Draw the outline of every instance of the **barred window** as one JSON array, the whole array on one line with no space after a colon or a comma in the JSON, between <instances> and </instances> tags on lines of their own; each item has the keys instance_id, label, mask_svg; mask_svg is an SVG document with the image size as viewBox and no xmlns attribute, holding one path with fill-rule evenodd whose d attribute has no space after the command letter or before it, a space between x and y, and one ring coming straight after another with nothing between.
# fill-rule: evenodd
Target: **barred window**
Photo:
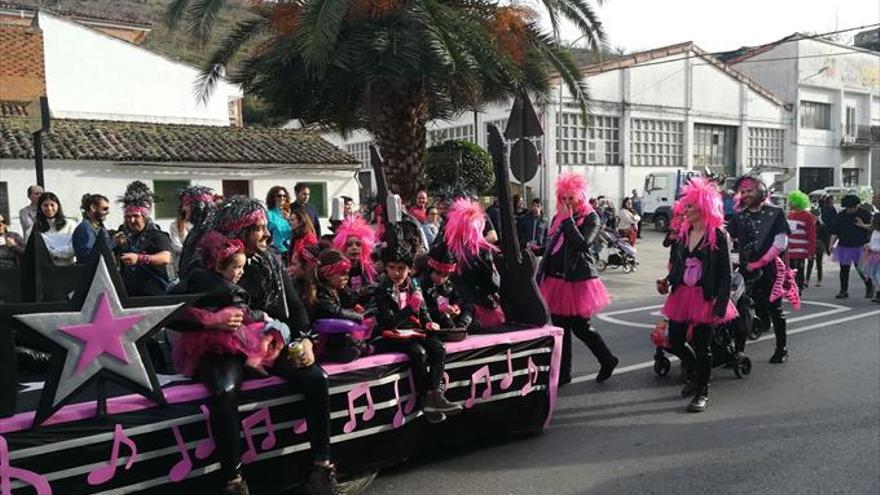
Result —
<instances>
[{"instance_id":1,"label":"barred window","mask_svg":"<svg viewBox=\"0 0 880 495\"><path fill-rule=\"evenodd\" d=\"M371 169L369 145L373 142L369 141L360 142L347 144L346 143L345 150L361 162L361 169L366 170Z\"/></svg>"},{"instance_id":2,"label":"barred window","mask_svg":"<svg viewBox=\"0 0 880 495\"><path fill-rule=\"evenodd\" d=\"M618 116L591 115L589 127L585 126L579 112L563 112L560 117L557 113L557 163L564 165L578 165L597 164L620 165L620 118Z\"/></svg>"},{"instance_id":3,"label":"barred window","mask_svg":"<svg viewBox=\"0 0 880 495\"><path fill-rule=\"evenodd\" d=\"M427 140L427 146L430 146L451 140L465 140L475 142L474 137L474 129L473 124L468 124L460 126L448 128L432 130L428 131Z\"/></svg>"},{"instance_id":4,"label":"barred window","mask_svg":"<svg viewBox=\"0 0 880 495\"><path fill-rule=\"evenodd\" d=\"M680 121L674 121L632 118L631 123L631 142L630 146L631 162L632 166L684 166L684 137L683 132L684 124Z\"/></svg>"},{"instance_id":5,"label":"barred window","mask_svg":"<svg viewBox=\"0 0 880 495\"><path fill-rule=\"evenodd\" d=\"M808 101L800 101L800 127L805 128L827 130L831 130L831 122L830 118L831 108L831 104Z\"/></svg>"},{"instance_id":6,"label":"barred window","mask_svg":"<svg viewBox=\"0 0 880 495\"><path fill-rule=\"evenodd\" d=\"M749 129L748 154L750 167L773 166L784 165L784 130L767 128L751 127Z\"/></svg>"}]
</instances>

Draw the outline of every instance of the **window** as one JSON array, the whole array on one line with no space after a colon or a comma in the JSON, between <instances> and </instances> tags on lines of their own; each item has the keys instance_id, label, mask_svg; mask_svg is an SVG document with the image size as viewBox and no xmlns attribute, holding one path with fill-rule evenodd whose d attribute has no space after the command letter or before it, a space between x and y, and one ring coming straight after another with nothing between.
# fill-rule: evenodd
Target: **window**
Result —
<instances>
[{"instance_id":1,"label":"window","mask_svg":"<svg viewBox=\"0 0 880 495\"><path fill-rule=\"evenodd\" d=\"M475 143L473 123L465 125L449 128L433 130L428 131L427 140L427 146L430 146L451 140L467 140Z\"/></svg>"},{"instance_id":2,"label":"window","mask_svg":"<svg viewBox=\"0 0 880 495\"><path fill-rule=\"evenodd\" d=\"M784 164L784 130L778 129L750 127L749 130L748 153L748 162L750 167L773 166L779 166Z\"/></svg>"},{"instance_id":3,"label":"window","mask_svg":"<svg viewBox=\"0 0 880 495\"><path fill-rule=\"evenodd\" d=\"M557 115L557 162L562 165L578 165L597 164L620 165L620 140L619 131L620 121L619 117L598 115L591 116L589 126L585 126L579 112L562 112L561 117L561 123Z\"/></svg>"},{"instance_id":4,"label":"window","mask_svg":"<svg viewBox=\"0 0 880 495\"><path fill-rule=\"evenodd\" d=\"M860 169L842 169L842 187L857 187L859 184L859 177Z\"/></svg>"},{"instance_id":5,"label":"window","mask_svg":"<svg viewBox=\"0 0 880 495\"><path fill-rule=\"evenodd\" d=\"M0 212L7 221L7 227L11 224L9 199L8 190L8 182L0 182Z\"/></svg>"},{"instance_id":6,"label":"window","mask_svg":"<svg viewBox=\"0 0 880 495\"><path fill-rule=\"evenodd\" d=\"M735 176L737 171L736 160L736 140L737 131L736 127L700 124L694 124L693 167L701 169L705 166L716 173L722 173L728 176Z\"/></svg>"},{"instance_id":7,"label":"window","mask_svg":"<svg viewBox=\"0 0 880 495\"><path fill-rule=\"evenodd\" d=\"M684 150L683 122L675 121L640 119L633 118L631 128L631 161L633 166L671 166L678 167L684 165L683 149Z\"/></svg>"},{"instance_id":8,"label":"window","mask_svg":"<svg viewBox=\"0 0 880 495\"><path fill-rule=\"evenodd\" d=\"M345 150L361 162L361 170L370 170L371 166L370 159L370 150L369 148L372 143L371 141L364 141L345 145Z\"/></svg>"},{"instance_id":9,"label":"window","mask_svg":"<svg viewBox=\"0 0 880 495\"><path fill-rule=\"evenodd\" d=\"M319 217L327 217L327 184L323 182L303 182L298 184L305 184L310 190L310 198L309 203L313 205L316 209Z\"/></svg>"},{"instance_id":10,"label":"window","mask_svg":"<svg viewBox=\"0 0 880 495\"><path fill-rule=\"evenodd\" d=\"M850 107L846 107L845 120L845 135L851 137L856 137L857 133L856 118L856 111L855 107Z\"/></svg>"},{"instance_id":11,"label":"window","mask_svg":"<svg viewBox=\"0 0 880 495\"><path fill-rule=\"evenodd\" d=\"M154 218L176 218L179 207L178 190L189 186L191 181L185 180L153 180L153 190L155 195Z\"/></svg>"},{"instance_id":12,"label":"window","mask_svg":"<svg viewBox=\"0 0 880 495\"><path fill-rule=\"evenodd\" d=\"M222 196L227 197L237 195L250 196L250 185L248 180L222 180Z\"/></svg>"},{"instance_id":13,"label":"window","mask_svg":"<svg viewBox=\"0 0 880 495\"><path fill-rule=\"evenodd\" d=\"M807 101L801 101L800 106L800 128L831 130L830 119L831 104Z\"/></svg>"}]
</instances>

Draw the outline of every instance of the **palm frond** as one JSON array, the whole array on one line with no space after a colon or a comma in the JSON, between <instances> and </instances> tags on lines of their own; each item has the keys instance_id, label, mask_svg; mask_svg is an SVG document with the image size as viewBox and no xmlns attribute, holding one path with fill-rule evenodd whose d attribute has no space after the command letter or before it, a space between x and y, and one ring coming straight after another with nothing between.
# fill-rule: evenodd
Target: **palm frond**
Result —
<instances>
[{"instance_id":1,"label":"palm frond","mask_svg":"<svg viewBox=\"0 0 880 495\"><path fill-rule=\"evenodd\" d=\"M590 4L585 0L556 0L559 13L574 24L578 28L588 41L588 45L594 52L599 53L607 49L607 38L598 16Z\"/></svg>"},{"instance_id":2,"label":"palm frond","mask_svg":"<svg viewBox=\"0 0 880 495\"><path fill-rule=\"evenodd\" d=\"M533 48L557 71L559 76L578 106L584 119L588 119L590 113L589 100L589 90L579 68L572 58L568 50L556 43L552 36L540 32L540 28L533 24L530 28L533 33Z\"/></svg>"},{"instance_id":3,"label":"palm frond","mask_svg":"<svg viewBox=\"0 0 880 495\"><path fill-rule=\"evenodd\" d=\"M306 3L302 18L302 22L296 36L298 43L298 51L302 54L307 69L317 74L321 73L325 70L330 59L330 55L337 45L339 33L349 7L348 0L312 0Z\"/></svg>"},{"instance_id":4,"label":"palm frond","mask_svg":"<svg viewBox=\"0 0 880 495\"><path fill-rule=\"evenodd\" d=\"M164 16L164 21L171 29L176 28L179 23L183 18L190 4L190 0L172 0L166 9Z\"/></svg>"},{"instance_id":5,"label":"palm frond","mask_svg":"<svg viewBox=\"0 0 880 495\"><path fill-rule=\"evenodd\" d=\"M197 80L196 85L196 95L203 102L209 98L218 80L223 77L227 66L246 44L268 30L270 20L263 15L249 20L240 22L223 39L220 45L212 54Z\"/></svg>"},{"instance_id":6,"label":"palm frond","mask_svg":"<svg viewBox=\"0 0 880 495\"><path fill-rule=\"evenodd\" d=\"M225 4L227 0L195 0L187 9L186 15L188 19L187 28L190 33L198 43L204 45L211 36L219 12Z\"/></svg>"}]
</instances>

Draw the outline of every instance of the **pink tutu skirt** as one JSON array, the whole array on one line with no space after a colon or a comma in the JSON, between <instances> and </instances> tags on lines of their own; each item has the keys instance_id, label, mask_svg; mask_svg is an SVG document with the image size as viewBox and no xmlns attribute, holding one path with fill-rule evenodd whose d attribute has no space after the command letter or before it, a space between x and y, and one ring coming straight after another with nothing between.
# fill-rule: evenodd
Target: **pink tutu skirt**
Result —
<instances>
[{"instance_id":1,"label":"pink tutu skirt","mask_svg":"<svg viewBox=\"0 0 880 495\"><path fill-rule=\"evenodd\" d=\"M718 324L732 320L738 316L736 308L732 302L728 301L725 315L720 318L713 315L713 303L704 299L702 286L693 286L679 285L668 297L661 312L672 321L699 324Z\"/></svg>"},{"instance_id":2,"label":"pink tutu skirt","mask_svg":"<svg viewBox=\"0 0 880 495\"><path fill-rule=\"evenodd\" d=\"M611 302L605 286L599 278L570 282L559 278L547 276L543 280L540 287L541 292L547 303L551 314L557 316L574 316L590 318L607 306Z\"/></svg>"},{"instance_id":3,"label":"pink tutu skirt","mask_svg":"<svg viewBox=\"0 0 880 495\"><path fill-rule=\"evenodd\" d=\"M474 305L474 317L483 329L487 329L500 326L504 324L506 320L505 315L500 305L499 305L494 308L478 305Z\"/></svg>"},{"instance_id":4,"label":"pink tutu skirt","mask_svg":"<svg viewBox=\"0 0 880 495\"><path fill-rule=\"evenodd\" d=\"M237 331L210 330L183 332L175 343L173 348L172 357L177 371L183 375L193 377L197 371L199 361L204 354L240 354L249 360L262 365L269 366L274 362L273 351L265 345L264 332L266 325L263 321L242 325Z\"/></svg>"}]
</instances>

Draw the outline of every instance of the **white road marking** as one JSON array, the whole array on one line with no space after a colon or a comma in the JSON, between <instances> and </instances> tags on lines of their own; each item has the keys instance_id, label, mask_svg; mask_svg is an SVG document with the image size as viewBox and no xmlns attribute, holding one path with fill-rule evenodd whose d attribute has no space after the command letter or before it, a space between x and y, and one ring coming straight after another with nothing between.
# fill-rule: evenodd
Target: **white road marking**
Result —
<instances>
[{"instance_id":1,"label":"white road marking","mask_svg":"<svg viewBox=\"0 0 880 495\"><path fill-rule=\"evenodd\" d=\"M860 319L880 315L880 310L876 310L865 313L851 315L846 317L810 325L801 328L788 330L787 335L790 336L819 329L825 329L834 325ZM614 374L615 375L653 367L654 360L644 362L622 367L615 369ZM571 383L580 383L596 379L597 373L579 376L573 378ZM772 332L754 341L748 341L747 345L756 343L775 338ZM668 357L672 363L678 361L676 357L669 355ZM824 305L837 306L829 303L822 303L819 305Z\"/></svg>"}]
</instances>

